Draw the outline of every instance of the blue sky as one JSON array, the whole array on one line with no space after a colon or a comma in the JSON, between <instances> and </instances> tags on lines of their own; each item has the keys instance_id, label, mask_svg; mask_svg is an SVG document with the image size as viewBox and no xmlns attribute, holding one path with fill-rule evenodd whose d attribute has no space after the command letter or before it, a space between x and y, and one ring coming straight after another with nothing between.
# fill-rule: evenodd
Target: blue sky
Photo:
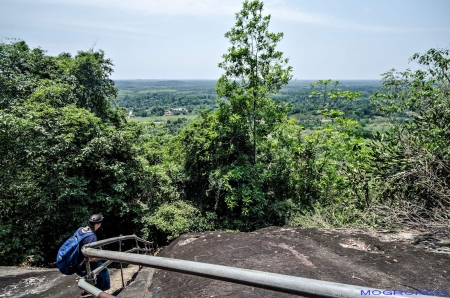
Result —
<instances>
[{"instance_id":1,"label":"blue sky","mask_svg":"<svg viewBox=\"0 0 450 298\"><path fill-rule=\"evenodd\" d=\"M234 14L241 9L242 1L228 0L24 0L0 0L0 39L17 38L25 40L30 46L43 48L51 55L67 52L74 54L79 50L87 50L93 46L97 49L102 49L115 65L112 79L217 79L223 72L217 65L229 46L227 39L222 35L234 25ZM290 60L295 79L379 79L381 73L393 68L400 70L416 67L408 62L408 58L416 52L423 52L432 47L450 47L450 0L307 0L269 0L265 2L265 13L273 15L269 31L284 32L285 36L279 47Z\"/></svg>"}]
</instances>

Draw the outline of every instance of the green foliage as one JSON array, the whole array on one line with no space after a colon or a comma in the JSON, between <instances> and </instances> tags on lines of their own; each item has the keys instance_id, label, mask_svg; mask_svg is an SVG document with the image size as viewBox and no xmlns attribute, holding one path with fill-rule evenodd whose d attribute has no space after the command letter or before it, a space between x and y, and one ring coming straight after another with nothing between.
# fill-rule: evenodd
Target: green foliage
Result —
<instances>
[{"instance_id":1,"label":"green foliage","mask_svg":"<svg viewBox=\"0 0 450 298\"><path fill-rule=\"evenodd\" d=\"M172 240L178 237L180 234L188 232L192 230L195 223L195 219L199 214L199 210L185 202L181 201L176 201L172 203L164 203L160 206L157 209L152 215L143 217L143 222L148 225L143 231L146 238L148 236L149 232L148 226L154 226L157 231L167 234L167 240Z\"/></svg>"},{"instance_id":2,"label":"green foliage","mask_svg":"<svg viewBox=\"0 0 450 298\"><path fill-rule=\"evenodd\" d=\"M145 200L146 208L153 210L164 203L178 201L176 200L185 199L184 189L186 178L182 167L182 163L179 158L182 154L182 149L177 138L173 136L166 134L162 131L158 130L156 134L149 137L148 135L142 142L142 151L141 155L145 160L145 164L144 169L148 178L146 186L146 191Z\"/></svg>"},{"instance_id":3,"label":"green foliage","mask_svg":"<svg viewBox=\"0 0 450 298\"><path fill-rule=\"evenodd\" d=\"M0 263L5 264L18 264L31 254L36 263L45 263L53 261L57 250L79 225L84 225L91 213L102 213L107 219L108 235L115 236L118 231L134 232L138 227L133 220L140 211L136 199L142 195L142 189L147 178L138 154L137 146L141 132L140 127L132 123L128 124L124 121L123 113L107 105L110 96L115 94L112 83L107 77L110 72L102 52L79 53L74 60L64 53L56 58L47 56L41 49L30 50L24 42L15 42L10 44L0 43L0 99L0 237L5 240L0 243Z\"/></svg>"},{"instance_id":4,"label":"green foliage","mask_svg":"<svg viewBox=\"0 0 450 298\"><path fill-rule=\"evenodd\" d=\"M162 204L153 210L150 215L143 215L142 220L144 227L142 230L143 237L159 240L163 243L170 241L180 236L181 234L189 232L210 231L216 228L215 224L217 220L216 214L212 212L206 212L203 216L199 210L188 202L177 200L171 202L167 202Z\"/></svg>"},{"instance_id":5,"label":"green foliage","mask_svg":"<svg viewBox=\"0 0 450 298\"><path fill-rule=\"evenodd\" d=\"M353 205L344 204L340 202L335 202L324 206L318 203L312 206L312 208L307 210L293 213L286 224L287 226L309 228L350 228L354 227L361 228L375 228L379 226L380 222L380 214L376 214L369 209L361 209Z\"/></svg>"},{"instance_id":6,"label":"green foliage","mask_svg":"<svg viewBox=\"0 0 450 298\"><path fill-rule=\"evenodd\" d=\"M341 85L338 81L332 81L329 79L327 80L320 80L315 82L311 84L311 88L314 89L309 96L310 97L315 99L319 104L320 110L336 107L338 101L343 99L348 100L353 100L361 96L361 92L354 92L347 90L343 91L337 88Z\"/></svg>"},{"instance_id":7,"label":"green foliage","mask_svg":"<svg viewBox=\"0 0 450 298\"><path fill-rule=\"evenodd\" d=\"M35 261L48 260L69 233L80 224L84 224L90 213L100 212L108 217L108 222L117 219L115 224L121 231L126 227L120 227L125 215L130 214L131 205L142 178L140 162L135 158L136 151L133 147L139 132L131 126L122 131L103 124L100 119L88 111L71 106L60 108L54 108L39 104L16 108L15 114L3 113L0 128L1 180L0 185L2 200L2 224L15 227L3 236L7 239L20 239L22 244L19 250L8 246L10 241L2 242L1 258L5 263L16 262L28 255L35 255Z\"/></svg>"},{"instance_id":8,"label":"green foliage","mask_svg":"<svg viewBox=\"0 0 450 298\"><path fill-rule=\"evenodd\" d=\"M225 69L225 73L217 84L217 91L220 97L218 111L211 113L203 113L200 119L194 122L181 133L181 142L185 150L184 159L188 183L185 195L203 210L213 211L217 214L218 226L229 229L248 230L273 224L282 225L299 210L310 209L317 203L327 205L338 202L357 208L369 205L366 180L354 178L360 165L366 166L370 151L359 133L359 126L356 121L343 118L343 112L330 109L325 101L321 115L333 120L330 124L305 139L301 138L301 128L288 118L289 105L270 99L269 95L275 94L290 78L291 67L282 68L287 61L274 48L283 35L266 32L270 18L261 16L262 2L244 2L244 8L236 16L236 26L226 34L232 45L219 66ZM329 90L322 93L312 93L335 102L354 99L360 95L356 92L337 90ZM330 84L329 80L315 83L315 89ZM360 203L357 196L363 196L365 201ZM339 82L332 82L332 86L339 87Z\"/></svg>"},{"instance_id":9,"label":"green foliage","mask_svg":"<svg viewBox=\"0 0 450 298\"><path fill-rule=\"evenodd\" d=\"M231 46L219 66L225 70L225 74L218 80L216 88L219 97L219 109L213 113L203 113L201 119L195 122L181 134L182 142L186 149L186 169L193 188L189 188L187 193L205 210L217 212L219 225L227 228L246 230L276 222L282 212L274 212L283 208L272 208L279 205L279 197L271 184L275 179L271 170L272 150L266 150L266 146L277 143L268 139L277 138L273 133L288 123L289 106L284 103L274 101L267 96L275 93L291 79L291 67L283 67L289 60L282 58L282 53L275 50L276 44L282 39L283 33L276 34L268 32L270 16L262 16L263 3L257 1L245 1L241 11L236 14L236 25L224 35L230 40Z\"/></svg>"},{"instance_id":10,"label":"green foliage","mask_svg":"<svg viewBox=\"0 0 450 298\"><path fill-rule=\"evenodd\" d=\"M14 41L10 43L0 43L0 101L0 109L7 109L28 102L41 102L56 107L62 107L73 104L80 108L87 109L103 119L118 121L118 113L112 109L111 104L117 95L117 90L114 86L114 82L108 76L113 72L111 59L106 59L102 50L79 51L74 58L69 54L63 53L56 57L46 56L44 50L37 48L31 50L24 41Z\"/></svg>"},{"instance_id":11,"label":"green foliage","mask_svg":"<svg viewBox=\"0 0 450 298\"><path fill-rule=\"evenodd\" d=\"M319 202L324 205L334 202L339 202L347 204L356 204L357 208L367 207L370 203L370 197L367 192L368 184L365 172L369 166L371 155L371 151L366 142L358 132L359 123L354 120L346 118L336 117L332 123L327 125L321 129L314 132L305 138L307 151L311 153L306 156L311 160L304 160L305 165L308 170L307 178L307 182L304 200L307 206Z\"/></svg>"},{"instance_id":12,"label":"green foliage","mask_svg":"<svg viewBox=\"0 0 450 298\"><path fill-rule=\"evenodd\" d=\"M318 113L322 116L320 121L323 122L323 117L331 119L341 116L345 113L335 109L338 105L339 101L343 100L352 101L360 96L362 94L359 92L355 92L348 90L341 90L337 88L341 85L338 81L332 81L330 79L326 80L320 80L316 82L311 84L312 91L309 97L313 98L317 103L319 107Z\"/></svg>"},{"instance_id":13,"label":"green foliage","mask_svg":"<svg viewBox=\"0 0 450 298\"><path fill-rule=\"evenodd\" d=\"M449 49L430 49L426 54L414 54L410 61L417 61L422 68L415 71L407 70L403 72L396 72L392 70L383 75L383 89L374 95L373 99L380 111L391 114L405 112L412 115L412 119L403 123L396 123L390 132L378 136L378 142L373 143L374 157L373 166L378 179L384 182L384 194L387 198L394 199L419 200L427 203L427 207L446 206L450 205L450 174L449 170L450 160L450 136L449 132L450 124L450 76L448 70L449 60Z\"/></svg>"},{"instance_id":14,"label":"green foliage","mask_svg":"<svg viewBox=\"0 0 450 298\"><path fill-rule=\"evenodd\" d=\"M217 213L218 226L227 229L248 230L271 224L283 224L284 219L287 215L287 205L283 202L288 198L292 187L287 187L289 182L288 175L296 170L292 160L299 146L295 146L300 139L300 129L292 122L285 122L277 127L261 144L257 164L253 165L245 152L238 153L236 149L228 146L229 140L221 136L224 128L218 117L217 113L203 113L202 118L194 122L182 132L180 136L184 150L185 169L188 180L185 188L187 197L203 210ZM247 153L252 151L249 147Z\"/></svg>"}]
</instances>

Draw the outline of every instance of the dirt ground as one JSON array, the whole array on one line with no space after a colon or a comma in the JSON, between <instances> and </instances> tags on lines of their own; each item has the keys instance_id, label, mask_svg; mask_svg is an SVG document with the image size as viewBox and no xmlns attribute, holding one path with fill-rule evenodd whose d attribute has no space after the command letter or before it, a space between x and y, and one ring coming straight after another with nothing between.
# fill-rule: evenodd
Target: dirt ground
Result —
<instances>
[{"instance_id":1,"label":"dirt ground","mask_svg":"<svg viewBox=\"0 0 450 298\"><path fill-rule=\"evenodd\" d=\"M352 229L309 229L270 227L250 233L210 232L183 235L160 252L159 256L244 268L361 286L361 289L374 288L389 290L429 290L450 291L450 233L446 230L413 231L409 230L399 232L391 231L367 231ZM154 274L149 297L292 297L294 296L262 289L157 269Z\"/></svg>"}]
</instances>

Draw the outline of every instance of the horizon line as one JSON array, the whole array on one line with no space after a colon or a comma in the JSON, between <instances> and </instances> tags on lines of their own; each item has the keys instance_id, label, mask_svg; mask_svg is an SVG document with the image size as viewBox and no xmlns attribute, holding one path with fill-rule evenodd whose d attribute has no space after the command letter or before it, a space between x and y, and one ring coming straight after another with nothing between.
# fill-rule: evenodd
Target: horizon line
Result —
<instances>
[{"instance_id":1,"label":"horizon line","mask_svg":"<svg viewBox=\"0 0 450 298\"><path fill-rule=\"evenodd\" d=\"M111 79L114 81L139 81L137 80L146 81L216 81L219 79L180 79L172 78L152 79L146 79L135 78L131 79ZM365 78L361 79L362 78L354 79L350 79L346 78L344 79L330 79L333 81L380 81L380 79L369 78ZM313 81L324 80L323 78L321 79L294 79L290 80L290 82L295 81Z\"/></svg>"}]
</instances>

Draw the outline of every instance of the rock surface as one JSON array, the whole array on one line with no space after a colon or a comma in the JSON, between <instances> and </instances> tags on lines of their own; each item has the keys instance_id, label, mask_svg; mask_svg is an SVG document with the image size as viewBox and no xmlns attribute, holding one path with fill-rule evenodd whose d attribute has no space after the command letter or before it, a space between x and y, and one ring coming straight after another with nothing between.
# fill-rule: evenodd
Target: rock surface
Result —
<instances>
[{"instance_id":1,"label":"rock surface","mask_svg":"<svg viewBox=\"0 0 450 298\"><path fill-rule=\"evenodd\" d=\"M362 289L375 288L390 290L439 290L450 297L450 233L446 230L422 231L372 231L352 229L309 229L271 227L248 233L211 232L184 234L160 252L159 256L263 271L355 285ZM124 269L124 282L129 285L123 289L120 269L110 269L112 288L108 292L118 297L140 297L144 298L179 297L298 297L267 290L184 274L146 268L140 270L138 266L131 265ZM77 287L76 275L64 276L56 269L12 267L0 267L0 297L45 297L54 298L59 297L76 298L81 297L82 290Z\"/></svg>"},{"instance_id":2,"label":"rock surface","mask_svg":"<svg viewBox=\"0 0 450 298\"><path fill-rule=\"evenodd\" d=\"M8 297L53 298L81 298L84 291L77 286L77 274L68 276L62 274L56 269L51 269L27 267L0 267L0 297ZM123 269L124 279L125 285L129 284L140 274L149 276L148 272L153 272L152 268L146 268L140 271L138 266L131 265ZM106 292L115 295L119 294L122 290L122 277L119 269L110 268L111 284L111 289Z\"/></svg>"},{"instance_id":3,"label":"rock surface","mask_svg":"<svg viewBox=\"0 0 450 298\"><path fill-rule=\"evenodd\" d=\"M415 232L367 231L351 229L307 229L270 227L250 233L210 232L183 235L173 242L158 255L164 257L195 261L270 272L361 286L361 289L374 288L390 290L437 290L450 292L450 256L443 247L440 254L437 249L430 249L420 238L435 239L435 247L439 247L439 242L446 243L444 237L428 232L428 237ZM293 297L295 296L262 289L162 270L156 270L150 290L151 297Z\"/></svg>"}]
</instances>

